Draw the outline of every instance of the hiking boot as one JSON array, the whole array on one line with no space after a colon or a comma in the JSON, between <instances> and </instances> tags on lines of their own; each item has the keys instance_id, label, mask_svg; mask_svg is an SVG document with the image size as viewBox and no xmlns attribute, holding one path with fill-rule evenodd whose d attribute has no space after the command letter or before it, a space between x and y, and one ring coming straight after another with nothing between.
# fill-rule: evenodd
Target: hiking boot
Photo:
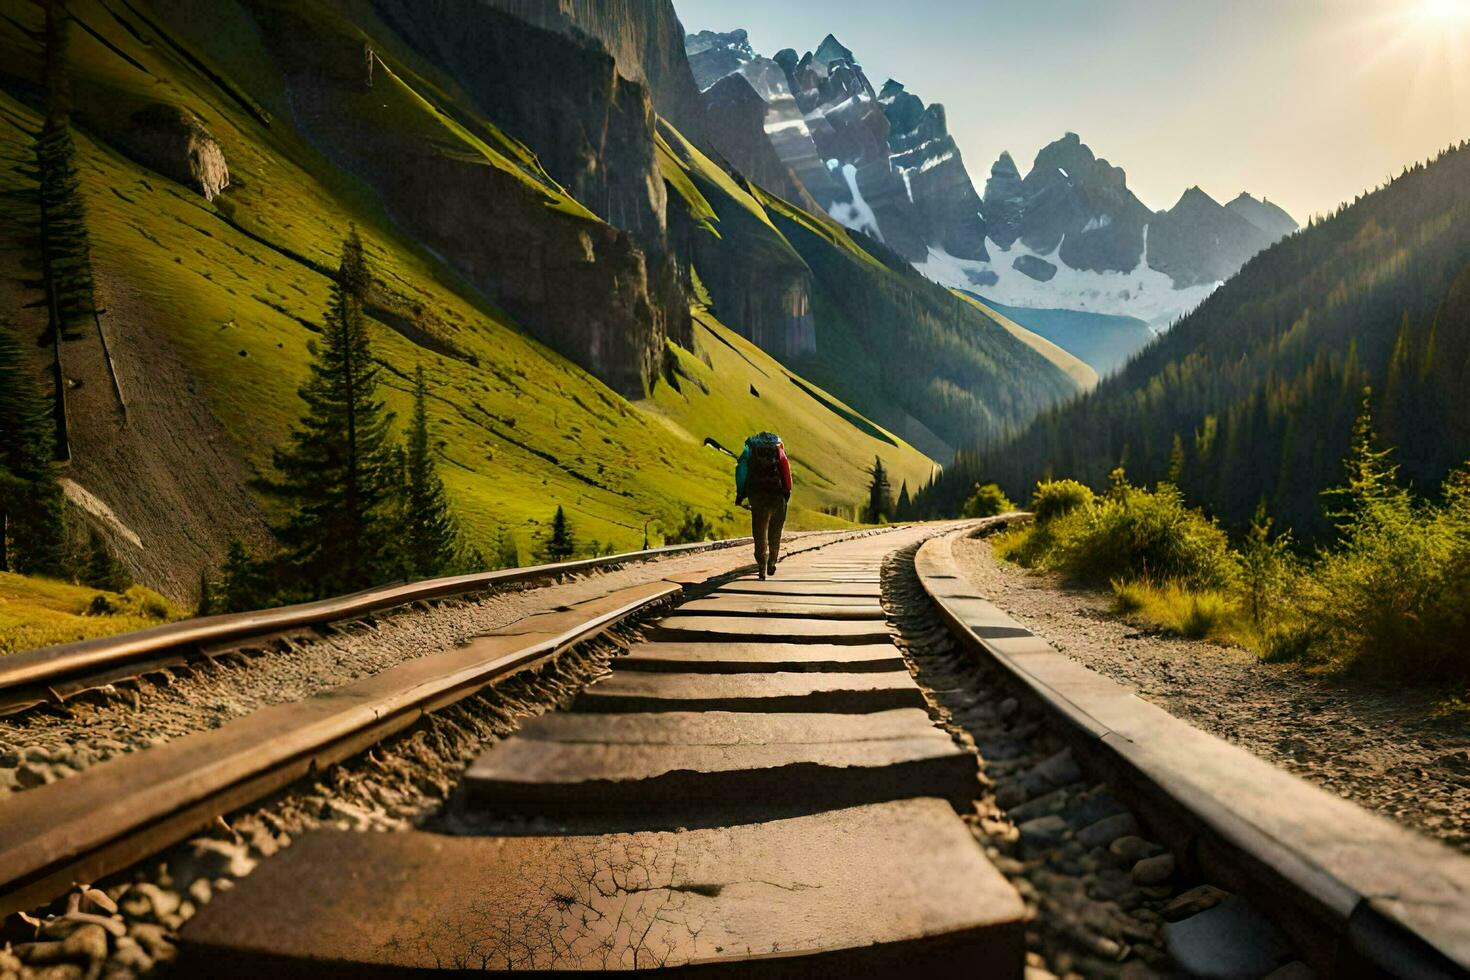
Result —
<instances>
[{"instance_id":1,"label":"hiking boot","mask_svg":"<svg viewBox=\"0 0 1470 980\"><path fill-rule=\"evenodd\" d=\"M765 575L775 576L774 575L776 571L777 563L773 558L768 564Z\"/></svg>"},{"instance_id":2,"label":"hiking boot","mask_svg":"<svg viewBox=\"0 0 1470 980\"><path fill-rule=\"evenodd\" d=\"M763 567L758 570L759 580L764 581L767 579L767 570Z\"/></svg>"}]
</instances>

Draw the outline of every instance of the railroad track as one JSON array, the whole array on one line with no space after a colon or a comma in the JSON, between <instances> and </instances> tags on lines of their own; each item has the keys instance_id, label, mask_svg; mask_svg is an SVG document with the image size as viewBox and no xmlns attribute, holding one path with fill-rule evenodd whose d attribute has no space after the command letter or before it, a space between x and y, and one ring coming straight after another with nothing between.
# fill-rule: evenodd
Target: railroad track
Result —
<instances>
[{"instance_id":1,"label":"railroad track","mask_svg":"<svg viewBox=\"0 0 1470 980\"><path fill-rule=\"evenodd\" d=\"M298 636L308 635L342 621L349 621L406 606L519 587L542 585L574 575L603 571L624 565L749 544L749 537L664 547L555 564L498 570L381 587L349 595L265 610L195 618L114 637L106 637L24 651L0 659L0 718L45 706L62 707L79 696L157 672L250 650L270 649Z\"/></svg>"},{"instance_id":2,"label":"railroad track","mask_svg":"<svg viewBox=\"0 0 1470 980\"><path fill-rule=\"evenodd\" d=\"M303 703L263 710L218 729L124 757L0 803L0 886L8 909L31 908L71 891L66 913L41 928L54 938L114 922L109 968L161 929L181 926L183 976L395 975L404 970L699 968L703 972L903 974L963 964L1001 978L1031 968L1090 975L1167 975L1223 951L1283 976L1462 976L1470 962L1467 860L1336 799L1174 719L1056 653L967 589L949 554L951 538L967 530L899 529L789 555L771 582L691 573L553 611ZM471 735L442 748L449 789L389 834L333 829L329 818L286 827L278 801L317 779L313 794L359 785L358 767L394 768L445 732L424 727L437 719ZM233 857L189 882L175 861L167 878L137 863L228 813ZM129 868L109 890L131 921L111 920L98 893L72 887ZM548 687L544 672L613 635L620 641ZM171 887L191 899L193 918L159 910ZM520 708L539 697L559 704L549 715ZM173 955L145 943L148 964Z\"/></svg>"}]
</instances>

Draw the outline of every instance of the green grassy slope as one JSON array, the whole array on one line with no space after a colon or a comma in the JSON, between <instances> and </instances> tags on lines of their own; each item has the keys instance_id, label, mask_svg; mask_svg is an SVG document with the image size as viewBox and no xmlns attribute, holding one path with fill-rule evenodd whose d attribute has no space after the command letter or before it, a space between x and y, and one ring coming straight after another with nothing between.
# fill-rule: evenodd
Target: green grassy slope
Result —
<instances>
[{"instance_id":1,"label":"green grassy slope","mask_svg":"<svg viewBox=\"0 0 1470 980\"><path fill-rule=\"evenodd\" d=\"M106 328L126 337L118 350L135 354L132 373L147 376L146 350L167 351L187 372L177 388L140 393L131 424L141 425L152 410L166 432L171 403L199 402L218 423L245 471L262 472L301 409L295 391L306 375L308 344L327 304L328 271L350 222L358 226L388 311L373 325L377 355L387 369L389 405L406 419L408 377L422 363L431 385L430 412L452 501L472 540L484 546L501 526L517 535L523 561L557 504L565 506L580 538L627 548L640 544L646 519L672 526L686 505L713 518L729 511L732 461L702 444L707 436L733 446L744 426L786 433L799 468L794 524L830 523L819 507L855 503L863 494L861 469L880 451L890 468L915 482L930 469L927 459L834 401L805 394L774 361L706 319L700 323L704 350L714 368L681 351L675 354L687 379L677 393L660 382L648 400L631 403L519 330L517 325L392 225L365 186L326 162L292 130L281 95L246 29L234 31L220 56L184 55L144 21L160 18L155 9L97 0L75 0L72 8L84 26L73 31L79 157ZM472 157L515 178L554 209L596 221L540 172L533 158L486 120L442 107L443 94L385 54L374 90L401 138L429 141L445 153ZM106 142L147 99L177 102L198 113L225 150L233 185L214 203L124 157ZM148 474L90 471L86 457L76 460L71 475L108 504L156 550L180 535L213 536L216 555L233 527L181 527L148 505ZM0 25L0 84L4 115L37 126L36 110L22 100L35 67L34 43L13 22ZM158 441L159 470L194 466L187 432ZM0 127L0 155L21 159L29 152L23 127ZM251 66L249 76L232 82L220 64ZM220 13L228 22L237 9L222 0Z\"/></svg>"},{"instance_id":2,"label":"green grassy slope","mask_svg":"<svg viewBox=\"0 0 1470 980\"><path fill-rule=\"evenodd\" d=\"M928 480L934 467L931 460L834 397L800 378L753 344L726 327L701 307L695 310L695 354L671 346L678 361L676 384L660 384L650 402L673 423L678 438L710 439L729 453L738 453L746 435L768 428L782 435L792 461L795 513L801 522L819 523L812 511L823 509L845 511L856 503L849 488L863 483L875 456L881 457L896 490L903 481L913 490ZM733 466L733 458L714 446L705 451L718 454L724 466Z\"/></svg>"},{"instance_id":3,"label":"green grassy slope","mask_svg":"<svg viewBox=\"0 0 1470 980\"><path fill-rule=\"evenodd\" d=\"M1145 322L1134 317L1096 313L1076 310L1031 308L1006 306L975 295L990 309L1064 349L1094 368L1099 375L1104 377L1121 369L1127 361L1155 339L1155 335Z\"/></svg>"},{"instance_id":4,"label":"green grassy slope","mask_svg":"<svg viewBox=\"0 0 1470 980\"><path fill-rule=\"evenodd\" d=\"M156 626L180 617L183 613L156 594L137 586L121 594L40 578L0 571L0 655L37 647L105 636Z\"/></svg>"},{"instance_id":5,"label":"green grassy slope","mask_svg":"<svg viewBox=\"0 0 1470 980\"><path fill-rule=\"evenodd\" d=\"M527 560L544 521L562 503L581 537L628 548L641 543L645 519L674 526L685 505L714 518L730 511L732 460L703 445L706 436L734 446L740 425L788 432L801 481L793 523L832 523L818 508L861 500L861 468L880 452L891 469L915 480L928 473L929 460L838 404L802 393L776 362L708 320L700 326L711 367L679 350L686 381L678 393L661 383L643 403L631 403L533 339L391 224L368 191L295 138L286 119L262 116L179 54L133 14L126 25L100 0L76 0L72 8L86 27L73 32L79 158L107 329L126 336L118 350L168 350L188 371L182 388L138 394L134 425L144 425L150 405L167 429L171 401L197 400L219 424L248 472L263 472L301 407L294 391L306 375L307 343L328 301L328 275L349 222L358 225L389 313L373 327L376 351L387 369L390 407L407 417L407 377L422 363L432 384L431 419L441 444L443 477L471 539L484 546L501 526L513 531ZM127 159L106 143L109 131L149 97L188 105L219 139L231 167L232 185L215 204ZM551 207L594 221L489 122L441 112L434 89L406 72L381 73L375 88L403 133L511 172ZM91 471L84 456L71 472L154 547L166 551L171 535L230 532L231 527L177 527L147 505L148 485L132 485L132 475ZM31 44L12 23L0 29L0 52L19 73L35 58ZM34 128L39 116L21 98L2 93L4 113ZM25 159L25 129L0 128L3 156ZM190 453L162 446L165 464L190 465ZM757 401L750 386L773 388ZM169 432L185 445L195 433ZM728 524L738 533L740 512Z\"/></svg>"},{"instance_id":6,"label":"green grassy slope","mask_svg":"<svg viewBox=\"0 0 1470 980\"><path fill-rule=\"evenodd\" d=\"M1069 376L1081 390L1091 390L1099 380L1098 372L1092 366L1045 337L1019 324L990 305L962 290L954 290L955 294L978 309L1012 335L1028 345Z\"/></svg>"}]
</instances>

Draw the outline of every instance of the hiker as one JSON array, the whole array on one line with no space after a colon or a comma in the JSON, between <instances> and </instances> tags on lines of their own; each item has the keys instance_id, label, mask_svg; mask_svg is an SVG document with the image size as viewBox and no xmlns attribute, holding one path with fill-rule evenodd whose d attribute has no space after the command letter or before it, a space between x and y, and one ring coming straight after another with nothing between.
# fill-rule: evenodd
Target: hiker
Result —
<instances>
[{"instance_id":1,"label":"hiker","mask_svg":"<svg viewBox=\"0 0 1470 980\"><path fill-rule=\"evenodd\" d=\"M736 467L736 503L738 507L748 498L752 517L752 530L756 561L761 581L775 573L782 531L792 487L790 465L780 438L771 432L762 432L748 437Z\"/></svg>"}]
</instances>

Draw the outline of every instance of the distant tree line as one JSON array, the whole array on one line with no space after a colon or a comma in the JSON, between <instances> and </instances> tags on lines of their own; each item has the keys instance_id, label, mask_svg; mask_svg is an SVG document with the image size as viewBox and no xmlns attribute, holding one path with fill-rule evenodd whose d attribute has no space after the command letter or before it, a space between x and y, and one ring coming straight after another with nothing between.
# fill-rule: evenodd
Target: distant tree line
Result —
<instances>
[{"instance_id":1,"label":"distant tree line","mask_svg":"<svg viewBox=\"0 0 1470 980\"><path fill-rule=\"evenodd\" d=\"M1470 183L1470 146L1461 144L1258 255L1196 310L1091 393L1044 413L1016 438L979 440L920 495L920 509L927 514L956 514L974 485L993 480L1008 494L1022 499L1038 480L1065 475L1099 488L1117 465L1145 484L1166 479L1233 529L1245 529L1263 498L1277 525L1292 529L1300 546L1329 538L1335 526L1320 506L1320 492L1335 482L1348 449L1364 386L1370 386L1381 438L1395 448L1403 479L1432 499L1453 467L1470 456Z\"/></svg>"}]
</instances>

